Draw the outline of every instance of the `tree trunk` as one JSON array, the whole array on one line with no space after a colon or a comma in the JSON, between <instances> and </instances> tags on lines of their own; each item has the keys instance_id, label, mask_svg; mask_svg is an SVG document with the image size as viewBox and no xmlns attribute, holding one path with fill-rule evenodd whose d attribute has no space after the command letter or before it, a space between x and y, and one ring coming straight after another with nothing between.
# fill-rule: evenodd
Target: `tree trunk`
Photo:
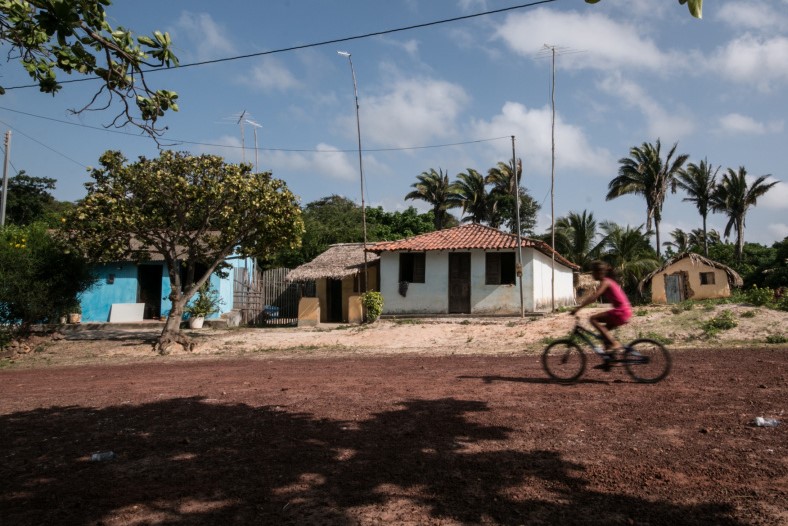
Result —
<instances>
[{"instance_id":1,"label":"tree trunk","mask_svg":"<svg viewBox=\"0 0 788 526\"><path fill-rule=\"evenodd\" d=\"M660 238L659 229L660 221L656 219L654 221L655 228L656 244L656 250L658 258L661 262L661 251Z\"/></svg>"},{"instance_id":2,"label":"tree trunk","mask_svg":"<svg viewBox=\"0 0 788 526\"><path fill-rule=\"evenodd\" d=\"M737 245L736 250L737 261L740 265L743 258L743 247L744 241L743 237L744 235L743 228L744 220L738 221L736 225L737 229Z\"/></svg>"},{"instance_id":3,"label":"tree trunk","mask_svg":"<svg viewBox=\"0 0 788 526\"><path fill-rule=\"evenodd\" d=\"M174 348L179 348L188 351L192 351L196 345L188 336L181 332L180 327L184 307L179 300L178 302L174 302L162 332L153 347L154 351L162 355L170 354Z\"/></svg>"},{"instance_id":4,"label":"tree trunk","mask_svg":"<svg viewBox=\"0 0 788 526\"><path fill-rule=\"evenodd\" d=\"M707 224L707 220L706 215L703 215L703 231L704 239L703 237L704 247L704 257L708 258L708 245Z\"/></svg>"}]
</instances>

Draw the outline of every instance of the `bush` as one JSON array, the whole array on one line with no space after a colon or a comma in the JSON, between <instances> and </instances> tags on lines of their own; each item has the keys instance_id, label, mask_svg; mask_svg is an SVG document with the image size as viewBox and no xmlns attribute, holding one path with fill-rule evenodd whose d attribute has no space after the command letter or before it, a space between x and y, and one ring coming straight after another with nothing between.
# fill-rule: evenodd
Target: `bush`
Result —
<instances>
[{"instance_id":1,"label":"bush","mask_svg":"<svg viewBox=\"0 0 788 526\"><path fill-rule=\"evenodd\" d=\"M764 306L774 302L774 291L770 288L766 287L762 288L757 287L757 285L752 285L754 286L745 293L746 302L756 306Z\"/></svg>"},{"instance_id":2,"label":"bush","mask_svg":"<svg viewBox=\"0 0 788 526\"><path fill-rule=\"evenodd\" d=\"M376 321L382 313L384 303L382 293L375 291L369 291L361 294L361 301L366 313L366 321L369 323Z\"/></svg>"},{"instance_id":3,"label":"bush","mask_svg":"<svg viewBox=\"0 0 788 526\"><path fill-rule=\"evenodd\" d=\"M51 322L73 310L78 303L77 296L91 287L95 280L86 261L63 242L51 235L42 223L24 227L6 226L0 230L0 325L16 333L25 333L33 323Z\"/></svg>"},{"instance_id":4,"label":"bush","mask_svg":"<svg viewBox=\"0 0 788 526\"><path fill-rule=\"evenodd\" d=\"M779 334L774 334L766 336L766 343L775 344L779 344L788 343L788 339L785 335Z\"/></svg>"},{"instance_id":5,"label":"bush","mask_svg":"<svg viewBox=\"0 0 788 526\"><path fill-rule=\"evenodd\" d=\"M731 329L737 326L737 324L734 318L733 312L729 310L723 311L715 317L703 323L702 330L707 337L713 337L721 331Z\"/></svg>"},{"instance_id":6,"label":"bush","mask_svg":"<svg viewBox=\"0 0 788 526\"><path fill-rule=\"evenodd\" d=\"M223 301L215 290L211 289L209 281L207 282L198 290L196 298L193 302L185 307L184 311L190 318L201 317L207 317L215 313L219 312L219 305L223 304Z\"/></svg>"}]
</instances>

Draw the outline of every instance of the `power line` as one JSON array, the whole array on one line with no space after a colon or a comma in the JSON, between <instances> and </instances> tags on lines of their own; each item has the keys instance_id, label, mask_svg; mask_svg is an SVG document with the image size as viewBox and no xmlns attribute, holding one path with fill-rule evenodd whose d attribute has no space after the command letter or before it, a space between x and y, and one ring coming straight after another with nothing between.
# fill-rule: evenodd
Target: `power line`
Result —
<instances>
[{"instance_id":1,"label":"power line","mask_svg":"<svg viewBox=\"0 0 788 526\"><path fill-rule=\"evenodd\" d=\"M31 136L20 131L20 130L1 120L0 119L0 124L2 124L13 130L17 133L27 138L43 147L68 160L88 170L88 166L81 163L77 161L65 154L47 145Z\"/></svg>"},{"instance_id":2,"label":"power line","mask_svg":"<svg viewBox=\"0 0 788 526\"><path fill-rule=\"evenodd\" d=\"M7 111L52 122L99 131L146 139L147 136L101 127L82 124L12 109L0 106L0 110ZM401 147L364 149L364 152L408 151L426 149L433 149L489 142L505 139L509 139L509 136L478 139L442 144ZM259 148L263 151L274 152L301 153L355 153L358 149L346 150L324 150L299 148ZM243 146L199 142L172 138L173 146L184 144L231 149L242 149Z\"/></svg>"},{"instance_id":3,"label":"power line","mask_svg":"<svg viewBox=\"0 0 788 526\"><path fill-rule=\"evenodd\" d=\"M153 68L140 71L144 73L167 71L173 69L182 69L263 56L299 50L379 36L423 28L506 12L527 8L556 1L557 0L540 0L534 2L493 10L419 24L357 35L296 46L292 46L278 49L229 57L209 60L180 65L175 68ZM59 85L88 81L100 79L96 76L59 81ZM5 90L22 89L39 87L38 83L4 88Z\"/></svg>"}]
</instances>

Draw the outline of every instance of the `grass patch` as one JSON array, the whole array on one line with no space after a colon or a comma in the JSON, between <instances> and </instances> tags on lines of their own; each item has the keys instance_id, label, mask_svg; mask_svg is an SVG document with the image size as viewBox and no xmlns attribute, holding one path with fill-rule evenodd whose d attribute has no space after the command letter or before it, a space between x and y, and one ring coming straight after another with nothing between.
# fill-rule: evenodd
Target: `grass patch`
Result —
<instances>
[{"instance_id":1,"label":"grass patch","mask_svg":"<svg viewBox=\"0 0 788 526\"><path fill-rule=\"evenodd\" d=\"M752 318L756 317L758 311L752 310L748 311L746 311L740 314L740 317L745 318Z\"/></svg>"},{"instance_id":2,"label":"grass patch","mask_svg":"<svg viewBox=\"0 0 788 526\"><path fill-rule=\"evenodd\" d=\"M733 312L729 310L724 310L719 314L703 323L701 328L704 334L707 338L712 338L722 331L731 329L737 326L737 324L734 318Z\"/></svg>"},{"instance_id":3,"label":"grass patch","mask_svg":"<svg viewBox=\"0 0 788 526\"><path fill-rule=\"evenodd\" d=\"M644 309L638 309L635 313L635 315L640 317L645 316L648 314L648 310Z\"/></svg>"},{"instance_id":4,"label":"grass patch","mask_svg":"<svg viewBox=\"0 0 788 526\"><path fill-rule=\"evenodd\" d=\"M659 333L652 331L646 332L639 332L637 336L638 339L643 338L654 340L663 345L669 345L674 343L674 339Z\"/></svg>"},{"instance_id":5,"label":"grass patch","mask_svg":"<svg viewBox=\"0 0 788 526\"><path fill-rule=\"evenodd\" d=\"M415 325L420 324L420 321L416 319L410 318L405 318L403 319L396 319L390 320L396 325Z\"/></svg>"},{"instance_id":6,"label":"grass patch","mask_svg":"<svg viewBox=\"0 0 788 526\"><path fill-rule=\"evenodd\" d=\"M788 337L782 334L773 334L766 337L766 343L773 344L781 344L788 343Z\"/></svg>"}]
</instances>

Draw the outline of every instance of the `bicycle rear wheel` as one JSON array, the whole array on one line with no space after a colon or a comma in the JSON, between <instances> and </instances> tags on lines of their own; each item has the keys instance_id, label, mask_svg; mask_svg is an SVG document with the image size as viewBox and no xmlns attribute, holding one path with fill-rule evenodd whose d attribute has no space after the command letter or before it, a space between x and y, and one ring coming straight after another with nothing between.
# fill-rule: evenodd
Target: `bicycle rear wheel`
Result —
<instances>
[{"instance_id":1,"label":"bicycle rear wheel","mask_svg":"<svg viewBox=\"0 0 788 526\"><path fill-rule=\"evenodd\" d=\"M667 349L659 342L649 339L639 339L632 342L627 346L623 360L625 368L628 374L635 380L642 383L656 383L663 379L669 374L672 362L671 357Z\"/></svg>"},{"instance_id":2,"label":"bicycle rear wheel","mask_svg":"<svg viewBox=\"0 0 788 526\"><path fill-rule=\"evenodd\" d=\"M572 382L576 380L583 374L586 364L586 356L575 342L569 339L556 340L547 346L544 351L541 358L543 367L546 373L552 378L560 382Z\"/></svg>"}]
</instances>

